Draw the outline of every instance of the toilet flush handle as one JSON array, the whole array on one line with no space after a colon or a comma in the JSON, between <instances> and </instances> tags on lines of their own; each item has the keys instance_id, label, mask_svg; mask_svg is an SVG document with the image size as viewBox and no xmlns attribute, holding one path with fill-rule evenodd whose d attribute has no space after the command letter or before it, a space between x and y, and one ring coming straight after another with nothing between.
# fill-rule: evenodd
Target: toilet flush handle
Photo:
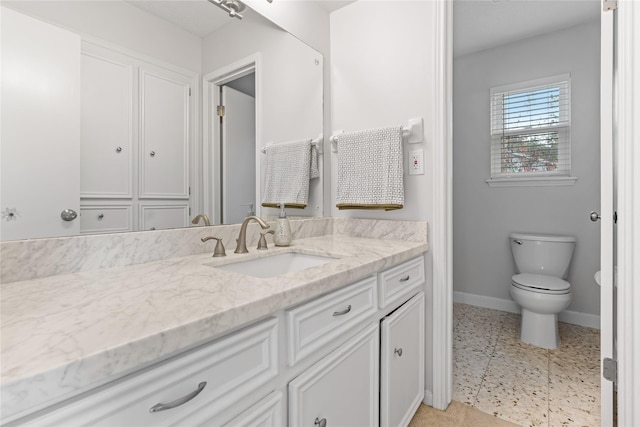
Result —
<instances>
[{"instance_id":1,"label":"toilet flush handle","mask_svg":"<svg viewBox=\"0 0 640 427\"><path fill-rule=\"evenodd\" d=\"M514 240L514 244L515 243L519 245L521 245L524 243L520 240Z\"/></svg>"}]
</instances>

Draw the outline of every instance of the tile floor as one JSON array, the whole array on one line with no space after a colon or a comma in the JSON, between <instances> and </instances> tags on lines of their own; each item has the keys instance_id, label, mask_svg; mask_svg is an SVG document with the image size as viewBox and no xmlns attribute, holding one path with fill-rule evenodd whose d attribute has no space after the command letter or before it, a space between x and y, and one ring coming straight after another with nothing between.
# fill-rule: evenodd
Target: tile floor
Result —
<instances>
[{"instance_id":1,"label":"tile floor","mask_svg":"<svg viewBox=\"0 0 640 427\"><path fill-rule=\"evenodd\" d=\"M522 426L600 426L599 330L563 323L559 324L561 344L558 350L548 350L522 343L519 339L520 315L461 304L454 304L453 383L453 399L487 413Z\"/></svg>"}]
</instances>

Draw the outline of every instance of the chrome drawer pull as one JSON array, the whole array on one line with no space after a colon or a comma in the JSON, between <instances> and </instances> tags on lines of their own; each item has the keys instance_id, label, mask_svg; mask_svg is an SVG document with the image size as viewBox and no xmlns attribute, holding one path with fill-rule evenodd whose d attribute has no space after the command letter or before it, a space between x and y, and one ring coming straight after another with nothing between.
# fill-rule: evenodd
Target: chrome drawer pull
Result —
<instances>
[{"instance_id":1,"label":"chrome drawer pull","mask_svg":"<svg viewBox=\"0 0 640 427\"><path fill-rule=\"evenodd\" d=\"M405 277L400 279L399 282L405 282L409 280L410 279L410 275L408 275Z\"/></svg>"},{"instance_id":2,"label":"chrome drawer pull","mask_svg":"<svg viewBox=\"0 0 640 427\"><path fill-rule=\"evenodd\" d=\"M198 388L194 391L185 396L182 397L172 402L164 404L163 403L159 403L150 408L149 412L153 413L175 408L184 404L196 397L205 387L207 383L206 382L202 382L198 384Z\"/></svg>"},{"instance_id":3,"label":"chrome drawer pull","mask_svg":"<svg viewBox=\"0 0 640 427\"><path fill-rule=\"evenodd\" d=\"M334 312L333 314L334 318L335 316L339 316L344 315L350 312L352 307L351 305L347 305L349 306L344 310L338 312Z\"/></svg>"},{"instance_id":4,"label":"chrome drawer pull","mask_svg":"<svg viewBox=\"0 0 640 427\"><path fill-rule=\"evenodd\" d=\"M314 422L314 426L322 427L326 427L326 418L321 419L317 418L316 418Z\"/></svg>"},{"instance_id":5,"label":"chrome drawer pull","mask_svg":"<svg viewBox=\"0 0 640 427\"><path fill-rule=\"evenodd\" d=\"M396 348L395 350L394 348L394 353L398 355L400 357L402 357L403 352L402 348Z\"/></svg>"}]
</instances>

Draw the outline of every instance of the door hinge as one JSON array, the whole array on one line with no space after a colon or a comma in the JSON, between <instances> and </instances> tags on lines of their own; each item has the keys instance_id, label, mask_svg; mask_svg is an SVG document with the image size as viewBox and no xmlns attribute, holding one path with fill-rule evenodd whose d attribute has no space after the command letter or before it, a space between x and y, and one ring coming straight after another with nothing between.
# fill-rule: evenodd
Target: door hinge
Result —
<instances>
[{"instance_id":1,"label":"door hinge","mask_svg":"<svg viewBox=\"0 0 640 427\"><path fill-rule=\"evenodd\" d=\"M188 215L190 218L191 214L191 207L189 207L188 210Z\"/></svg>"},{"instance_id":2,"label":"door hinge","mask_svg":"<svg viewBox=\"0 0 640 427\"><path fill-rule=\"evenodd\" d=\"M617 383L617 360L609 358L604 358L602 364L602 374L605 379L612 382Z\"/></svg>"},{"instance_id":3,"label":"door hinge","mask_svg":"<svg viewBox=\"0 0 640 427\"><path fill-rule=\"evenodd\" d=\"M191 96L191 88L189 88L189 96Z\"/></svg>"},{"instance_id":4,"label":"door hinge","mask_svg":"<svg viewBox=\"0 0 640 427\"><path fill-rule=\"evenodd\" d=\"M224 117L225 113L225 106L221 105L217 106L217 115L220 117Z\"/></svg>"},{"instance_id":5,"label":"door hinge","mask_svg":"<svg viewBox=\"0 0 640 427\"><path fill-rule=\"evenodd\" d=\"M191 188L189 185L188 190L188 195L191 195Z\"/></svg>"},{"instance_id":6,"label":"door hinge","mask_svg":"<svg viewBox=\"0 0 640 427\"><path fill-rule=\"evenodd\" d=\"M603 11L608 11L615 10L618 8L618 4L617 0L603 0L602 4L603 6Z\"/></svg>"}]
</instances>

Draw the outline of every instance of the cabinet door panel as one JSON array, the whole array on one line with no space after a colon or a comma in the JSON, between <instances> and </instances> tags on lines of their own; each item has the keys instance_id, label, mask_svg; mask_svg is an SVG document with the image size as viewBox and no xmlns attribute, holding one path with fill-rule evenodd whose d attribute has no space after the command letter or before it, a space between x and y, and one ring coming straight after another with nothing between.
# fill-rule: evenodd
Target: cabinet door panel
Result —
<instances>
[{"instance_id":1,"label":"cabinet door panel","mask_svg":"<svg viewBox=\"0 0 640 427\"><path fill-rule=\"evenodd\" d=\"M352 339L349 343L342 346L289 383L289 424L295 426L313 426L316 419L320 421L325 419L328 426L347 426L351 427L364 426L369 427L378 425L378 412L379 332L378 325L371 325Z\"/></svg>"},{"instance_id":2,"label":"cabinet door panel","mask_svg":"<svg viewBox=\"0 0 640 427\"><path fill-rule=\"evenodd\" d=\"M140 69L140 128L141 132L140 159L141 173L140 198L188 198L189 156L189 81L183 77L166 75L158 70L151 71Z\"/></svg>"},{"instance_id":3,"label":"cabinet door panel","mask_svg":"<svg viewBox=\"0 0 640 427\"><path fill-rule=\"evenodd\" d=\"M81 233L108 233L128 231L132 231L132 208L131 204L119 205L81 205L80 214L80 227Z\"/></svg>"},{"instance_id":4,"label":"cabinet door panel","mask_svg":"<svg viewBox=\"0 0 640 427\"><path fill-rule=\"evenodd\" d=\"M424 294L420 293L381 322L381 397L380 420L381 426L403 427L408 425L424 396Z\"/></svg>"},{"instance_id":5,"label":"cabinet door panel","mask_svg":"<svg viewBox=\"0 0 640 427\"><path fill-rule=\"evenodd\" d=\"M140 230L155 230L188 227L188 205L147 205L141 204L139 210L140 214Z\"/></svg>"},{"instance_id":6,"label":"cabinet door panel","mask_svg":"<svg viewBox=\"0 0 640 427\"><path fill-rule=\"evenodd\" d=\"M132 135L132 115L133 89L132 84L133 66L88 53L83 51L82 58L81 160L81 196L97 198L132 198L132 150L133 146Z\"/></svg>"}]
</instances>

